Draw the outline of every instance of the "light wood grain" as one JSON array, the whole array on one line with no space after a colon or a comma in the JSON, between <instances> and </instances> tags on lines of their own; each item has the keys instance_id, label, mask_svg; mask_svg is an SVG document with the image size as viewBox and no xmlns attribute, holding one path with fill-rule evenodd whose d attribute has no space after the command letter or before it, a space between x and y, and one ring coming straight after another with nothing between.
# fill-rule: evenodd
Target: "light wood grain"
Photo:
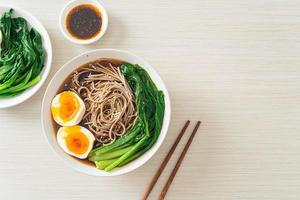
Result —
<instances>
[{"instance_id":1,"label":"light wood grain","mask_svg":"<svg viewBox=\"0 0 300 200\"><path fill-rule=\"evenodd\" d=\"M141 56L152 64L166 83L172 99L172 121L166 140L158 152L146 165L127 175L109 178L92 177L77 173L64 164L50 149L43 136L40 123L40 109L42 97L47 84L33 97L21 105L8 109L0 110L0 199L54 199L58 200L101 199L139 199L150 180L186 119L201 120L203 124L185 158L167 195L167 199L178 200L295 200L300 198L300 105L300 56L300 1L296 0L191 0L187 1L181 0L140 1L136 0L119 1L101 0L109 14L109 25L107 33L103 39L96 44L88 46L80 46L72 44L65 39L59 31L58 22L59 12L67 1L57 0L48 1L34 0L2 0L0 4L12 4L24 8L40 19L49 32L53 45L53 65L49 79L67 61L76 55L95 48L113 48L129 50ZM150 199L156 199L185 142L183 141L152 194Z\"/></svg>"}]
</instances>

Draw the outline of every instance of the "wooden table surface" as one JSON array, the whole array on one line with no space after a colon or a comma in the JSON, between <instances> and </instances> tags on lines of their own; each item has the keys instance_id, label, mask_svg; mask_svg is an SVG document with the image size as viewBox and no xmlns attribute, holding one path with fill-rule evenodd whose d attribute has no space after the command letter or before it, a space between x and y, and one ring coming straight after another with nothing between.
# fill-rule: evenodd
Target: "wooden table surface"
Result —
<instances>
[{"instance_id":1,"label":"wooden table surface","mask_svg":"<svg viewBox=\"0 0 300 200\"><path fill-rule=\"evenodd\" d=\"M0 4L9 4L21 7L29 11L41 21L49 32L53 46L53 65L47 82L37 94L23 104L7 109L0 110L0 199L54 199L58 200L103 199L117 199L132 200L139 199L186 119L203 121L202 127L196 137L165 199L176 200L295 200L300 198L300 59L300 1L296 0L188 0L153 0L101 1L109 13L109 26L105 37L95 44L87 46L80 46L72 44L65 39L59 30L58 21L59 13L68 0L55 0L47 1L35 0L2 0ZM171 96L172 104L172 119L168 134L162 146L156 154L148 163L131 173L116 177L93 177L78 173L63 163L52 151L46 142L41 130L40 111L42 98L48 81L63 64L76 55L97 48L112 48L128 50L142 57L151 63L165 81ZM156 199L185 142L182 142L150 198Z\"/></svg>"}]
</instances>

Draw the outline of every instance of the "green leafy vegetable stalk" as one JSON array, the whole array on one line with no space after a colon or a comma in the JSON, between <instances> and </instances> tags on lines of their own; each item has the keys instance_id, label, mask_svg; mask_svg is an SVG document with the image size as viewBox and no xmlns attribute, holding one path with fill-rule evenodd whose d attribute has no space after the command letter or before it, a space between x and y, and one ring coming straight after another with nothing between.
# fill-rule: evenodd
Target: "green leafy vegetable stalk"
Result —
<instances>
[{"instance_id":1,"label":"green leafy vegetable stalk","mask_svg":"<svg viewBox=\"0 0 300 200\"><path fill-rule=\"evenodd\" d=\"M113 143L109 145L96 148L89 153L89 160L95 162L97 168L107 171L111 171L115 168L120 167L139 157L151 148L155 143L160 133L163 121L165 105L163 92L157 89L157 88L148 74L143 68L138 65L133 65L126 63L121 66L121 70L129 84L135 96L136 107L138 115L136 122L132 128L128 130L126 134L118 139Z\"/></svg>"},{"instance_id":2,"label":"green leafy vegetable stalk","mask_svg":"<svg viewBox=\"0 0 300 200\"><path fill-rule=\"evenodd\" d=\"M0 97L5 97L12 96L18 94L24 90L36 84L40 81L40 73L44 65L45 53L42 44L42 39L39 33L33 28L29 29L27 23L27 22L24 18L20 17L13 18L13 8L1 15L0 22L0 29L2 37L0 56Z\"/></svg>"}]
</instances>

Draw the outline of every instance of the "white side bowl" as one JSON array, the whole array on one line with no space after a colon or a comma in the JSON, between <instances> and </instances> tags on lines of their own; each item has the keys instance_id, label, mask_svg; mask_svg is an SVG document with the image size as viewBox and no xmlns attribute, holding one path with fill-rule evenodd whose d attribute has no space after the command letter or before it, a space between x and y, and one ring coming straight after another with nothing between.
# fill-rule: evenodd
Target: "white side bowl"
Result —
<instances>
[{"instance_id":1,"label":"white side bowl","mask_svg":"<svg viewBox=\"0 0 300 200\"><path fill-rule=\"evenodd\" d=\"M110 49L99 49L85 53L74 58L65 64L53 77L48 86L43 99L41 114L43 130L46 138L52 148L59 156L61 158L77 171L91 175L100 176L113 176L127 173L141 166L153 156L165 138L169 126L171 111L171 107L169 95L165 85L163 81L151 66L151 65L142 59L126 51ZM147 71L158 88L164 92L165 98L165 109L163 123L160 135L157 141L153 146L153 147L140 157L126 165L122 167L109 172L97 169L96 167L85 164L73 158L65 153L58 144L56 140L56 134L53 127L50 108L51 102L62 83L69 74L83 64L93 61L100 58L112 58L122 60L134 64L139 64Z\"/></svg>"},{"instance_id":2,"label":"white side bowl","mask_svg":"<svg viewBox=\"0 0 300 200\"><path fill-rule=\"evenodd\" d=\"M60 29L64 36L70 41L77 44L90 44L97 41L98 40L104 35L107 29L108 25L108 16L106 11L104 7L96 0L73 0L66 4L66 5L62 10L60 14L59 21ZM102 22L101 28L99 33L94 37L90 39L82 40L78 39L74 37L67 31L66 24L66 19L67 15L71 9L82 4L89 4L93 5L97 8L98 8L101 14Z\"/></svg>"},{"instance_id":3,"label":"white side bowl","mask_svg":"<svg viewBox=\"0 0 300 200\"><path fill-rule=\"evenodd\" d=\"M33 16L29 13L23 9L12 6L4 5L0 5L0 15L2 15L6 10L7 12L10 8L14 9L13 17L22 17L26 19L28 23L29 28L34 27L40 34L42 38L43 46L46 52L46 56L44 66L40 74L41 78L40 82L33 86L27 89L18 95L16 96L10 97L0 98L0 108L2 108L14 106L23 102L28 99L36 93L41 87L45 81L50 71L52 60L52 48L50 38L46 30L42 24Z\"/></svg>"}]
</instances>

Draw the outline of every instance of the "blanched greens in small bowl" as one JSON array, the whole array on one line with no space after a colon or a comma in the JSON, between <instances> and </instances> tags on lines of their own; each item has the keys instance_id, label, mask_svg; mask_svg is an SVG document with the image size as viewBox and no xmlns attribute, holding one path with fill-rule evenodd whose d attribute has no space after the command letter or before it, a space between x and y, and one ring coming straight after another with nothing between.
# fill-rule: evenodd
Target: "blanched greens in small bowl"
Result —
<instances>
[{"instance_id":1,"label":"blanched greens in small bowl","mask_svg":"<svg viewBox=\"0 0 300 200\"><path fill-rule=\"evenodd\" d=\"M38 83L41 79L40 74L44 66L45 56L45 51L43 47L41 35L35 28L30 28L26 19L22 17L14 17L14 10L11 9L0 16L0 39L1 43L0 60L0 98L14 96L31 87Z\"/></svg>"}]
</instances>

